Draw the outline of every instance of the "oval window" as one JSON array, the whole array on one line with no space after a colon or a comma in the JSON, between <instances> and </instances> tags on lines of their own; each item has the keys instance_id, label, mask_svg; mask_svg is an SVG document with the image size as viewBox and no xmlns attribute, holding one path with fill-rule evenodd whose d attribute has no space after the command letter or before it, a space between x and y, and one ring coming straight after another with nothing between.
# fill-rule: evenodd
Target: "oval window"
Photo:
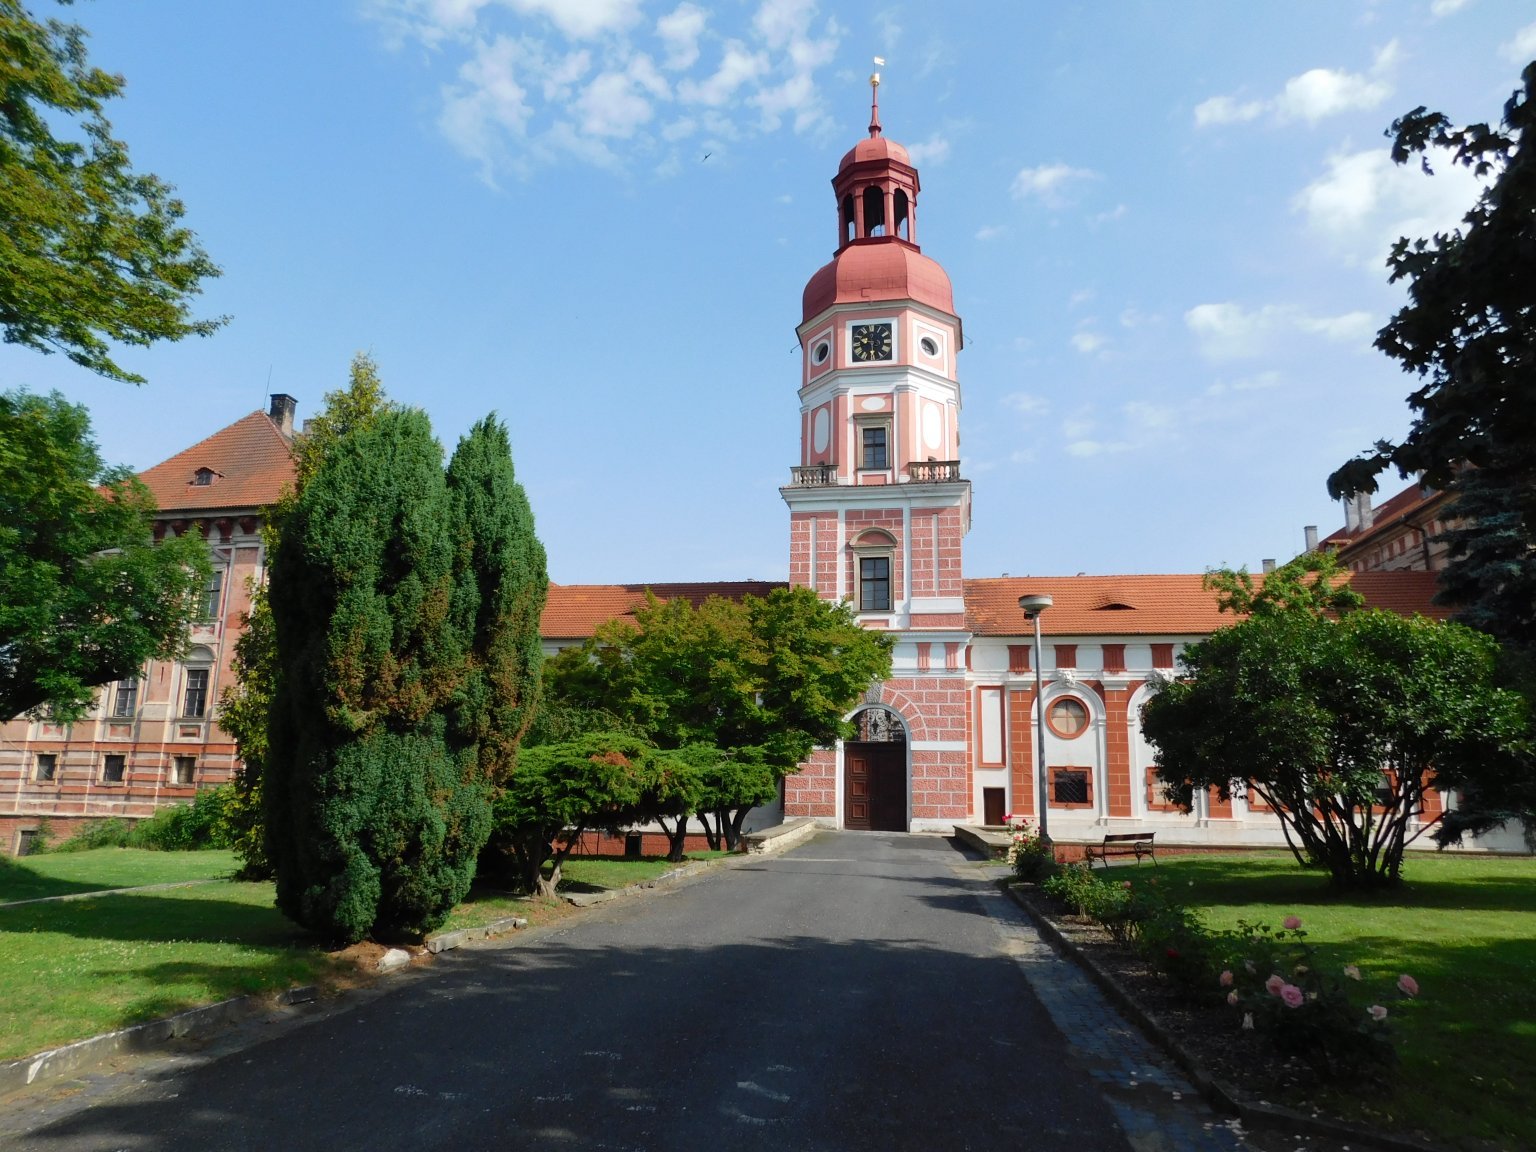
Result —
<instances>
[{"instance_id":1,"label":"oval window","mask_svg":"<svg viewBox=\"0 0 1536 1152\"><path fill-rule=\"evenodd\" d=\"M923 337L920 341L920 347L923 352L930 357L937 356L939 351L939 347L937 341L930 337Z\"/></svg>"},{"instance_id":2,"label":"oval window","mask_svg":"<svg viewBox=\"0 0 1536 1152\"><path fill-rule=\"evenodd\" d=\"M813 363L819 365L823 363L827 360L830 353L830 346L828 342L822 341L815 346L812 353Z\"/></svg>"},{"instance_id":3,"label":"oval window","mask_svg":"<svg viewBox=\"0 0 1536 1152\"><path fill-rule=\"evenodd\" d=\"M1087 729L1089 716L1086 706L1078 699L1071 697L1063 697L1052 703L1047 710L1047 720L1053 732L1062 738L1074 738Z\"/></svg>"}]
</instances>

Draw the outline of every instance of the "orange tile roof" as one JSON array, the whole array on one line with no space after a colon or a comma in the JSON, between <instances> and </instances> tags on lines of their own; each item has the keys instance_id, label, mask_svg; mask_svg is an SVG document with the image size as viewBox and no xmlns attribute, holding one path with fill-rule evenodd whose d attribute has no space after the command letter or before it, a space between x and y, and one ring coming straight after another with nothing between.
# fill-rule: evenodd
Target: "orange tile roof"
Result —
<instances>
[{"instance_id":1,"label":"orange tile roof","mask_svg":"<svg viewBox=\"0 0 1536 1152\"><path fill-rule=\"evenodd\" d=\"M275 502L285 487L292 484L295 474L290 445L267 414L257 410L167 460L139 474L162 511L184 512L265 507ZM211 485L197 485L192 481L199 469L208 469L214 474Z\"/></svg>"},{"instance_id":2,"label":"orange tile roof","mask_svg":"<svg viewBox=\"0 0 1536 1152\"><path fill-rule=\"evenodd\" d=\"M1042 634L1054 635L1139 634L1204 635L1233 620L1217 611L1214 595L1203 588L1201 574L1051 577L1009 577L965 580L967 628L979 635L1024 635L1027 628L1018 605L1019 597L1030 592L1052 595L1055 605L1041 616Z\"/></svg>"},{"instance_id":3,"label":"orange tile roof","mask_svg":"<svg viewBox=\"0 0 1536 1152\"><path fill-rule=\"evenodd\" d=\"M1443 501L1446 494L1441 490L1425 490L1420 484L1415 483L1372 508L1372 527L1364 531L1357 529L1352 531L1342 525L1323 539L1322 543L1342 548L1353 542L1375 534L1388 526L1395 526L1399 521L1436 501Z\"/></svg>"},{"instance_id":4,"label":"orange tile roof","mask_svg":"<svg viewBox=\"0 0 1536 1152\"><path fill-rule=\"evenodd\" d=\"M593 635L599 625L619 617L632 617L634 609L645 602L647 589L663 602L683 597L696 606L712 595L738 600L747 595L765 597L774 589L786 586L784 582L764 581L728 581L723 582L673 583L606 585L562 585L551 583L541 622L541 635L547 639L564 640L585 639Z\"/></svg>"},{"instance_id":5,"label":"orange tile roof","mask_svg":"<svg viewBox=\"0 0 1536 1152\"><path fill-rule=\"evenodd\" d=\"M967 627L977 635L1024 636L1028 629L1017 603L1026 592L1051 594L1055 605L1041 617L1043 635L1206 635L1236 618L1218 611L1214 594L1204 589L1202 574L1150 575L1053 577L1010 577L965 580ZM1380 571L1352 574L1349 581L1370 605L1407 615L1417 612L1434 619L1447 618L1449 610L1430 603L1437 586L1436 573L1411 571Z\"/></svg>"}]
</instances>

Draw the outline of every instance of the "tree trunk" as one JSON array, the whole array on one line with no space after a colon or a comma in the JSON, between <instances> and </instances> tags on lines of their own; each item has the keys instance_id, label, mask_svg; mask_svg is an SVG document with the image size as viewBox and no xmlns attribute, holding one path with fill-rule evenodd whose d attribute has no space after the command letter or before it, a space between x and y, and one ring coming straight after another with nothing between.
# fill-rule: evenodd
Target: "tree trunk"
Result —
<instances>
[{"instance_id":1,"label":"tree trunk","mask_svg":"<svg viewBox=\"0 0 1536 1152\"><path fill-rule=\"evenodd\" d=\"M748 806L736 810L731 816L725 832L726 847L729 852L739 852L742 838L742 830L745 820L751 810Z\"/></svg>"},{"instance_id":2,"label":"tree trunk","mask_svg":"<svg viewBox=\"0 0 1536 1152\"><path fill-rule=\"evenodd\" d=\"M719 851L721 847L722 833L725 823L722 813L717 809L714 814L716 823L711 824L710 813L702 811L698 813L698 817L703 827L708 847L711 851Z\"/></svg>"},{"instance_id":3,"label":"tree trunk","mask_svg":"<svg viewBox=\"0 0 1536 1152\"><path fill-rule=\"evenodd\" d=\"M660 817L659 822L667 836L669 844L668 861L676 863L685 860L685 847L687 830L688 814L682 814L675 818L673 824L669 825L665 817Z\"/></svg>"}]
</instances>

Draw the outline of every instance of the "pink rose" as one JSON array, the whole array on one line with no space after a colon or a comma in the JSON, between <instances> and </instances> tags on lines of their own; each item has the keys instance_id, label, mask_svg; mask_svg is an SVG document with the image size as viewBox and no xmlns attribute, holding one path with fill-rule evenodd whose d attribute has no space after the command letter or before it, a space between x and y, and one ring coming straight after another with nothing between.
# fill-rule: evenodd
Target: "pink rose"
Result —
<instances>
[{"instance_id":1,"label":"pink rose","mask_svg":"<svg viewBox=\"0 0 1536 1152\"><path fill-rule=\"evenodd\" d=\"M1231 987L1234 982L1234 974L1229 970L1224 970L1219 977L1220 986L1225 987Z\"/></svg>"},{"instance_id":2,"label":"pink rose","mask_svg":"<svg viewBox=\"0 0 1536 1152\"><path fill-rule=\"evenodd\" d=\"M1399 977L1397 984L1398 989L1406 995L1413 997L1419 993L1419 987L1415 979L1409 975L1404 974Z\"/></svg>"},{"instance_id":3,"label":"pink rose","mask_svg":"<svg viewBox=\"0 0 1536 1152\"><path fill-rule=\"evenodd\" d=\"M1279 995L1283 1002L1290 1008L1300 1007L1305 1001L1306 997L1300 988L1290 984L1285 984L1281 987Z\"/></svg>"},{"instance_id":4,"label":"pink rose","mask_svg":"<svg viewBox=\"0 0 1536 1152\"><path fill-rule=\"evenodd\" d=\"M1379 1022L1384 1021L1388 1015L1388 1009L1380 1005L1372 1005L1368 1010L1369 1014L1374 1021Z\"/></svg>"},{"instance_id":5,"label":"pink rose","mask_svg":"<svg viewBox=\"0 0 1536 1152\"><path fill-rule=\"evenodd\" d=\"M1227 994L1226 1001L1231 1006L1236 1006L1239 1002L1239 995L1234 991L1232 991Z\"/></svg>"},{"instance_id":6,"label":"pink rose","mask_svg":"<svg viewBox=\"0 0 1536 1152\"><path fill-rule=\"evenodd\" d=\"M1266 980L1265 985L1266 991L1273 996L1280 996L1282 988L1287 987L1286 983L1280 975L1274 974Z\"/></svg>"},{"instance_id":7,"label":"pink rose","mask_svg":"<svg viewBox=\"0 0 1536 1152\"><path fill-rule=\"evenodd\" d=\"M1347 978L1358 981L1362 978L1358 966L1351 964L1344 966L1343 971Z\"/></svg>"},{"instance_id":8,"label":"pink rose","mask_svg":"<svg viewBox=\"0 0 1536 1152\"><path fill-rule=\"evenodd\" d=\"M1122 889L1126 890L1130 890L1132 887L1132 881L1126 880L1121 882Z\"/></svg>"},{"instance_id":9,"label":"pink rose","mask_svg":"<svg viewBox=\"0 0 1536 1152\"><path fill-rule=\"evenodd\" d=\"M1295 930L1300 929L1302 923L1299 917L1292 915L1287 915L1283 921L1283 927L1288 930Z\"/></svg>"}]
</instances>

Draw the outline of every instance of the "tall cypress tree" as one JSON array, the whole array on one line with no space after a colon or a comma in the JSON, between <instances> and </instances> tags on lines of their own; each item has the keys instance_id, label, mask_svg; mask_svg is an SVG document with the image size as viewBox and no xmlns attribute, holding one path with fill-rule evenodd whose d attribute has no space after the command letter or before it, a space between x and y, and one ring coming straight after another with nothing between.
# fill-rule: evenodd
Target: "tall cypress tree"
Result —
<instances>
[{"instance_id":1,"label":"tall cypress tree","mask_svg":"<svg viewBox=\"0 0 1536 1152\"><path fill-rule=\"evenodd\" d=\"M438 445L424 412L392 409L340 438L320 462L285 520L271 575L270 596L280 671L271 716L265 800L268 853L276 873L278 905L287 915L325 935L344 940L415 936L432 929L468 891L477 854L489 833L489 795L471 734L449 721L450 706L461 700L470 672L468 639L454 621L459 534Z\"/></svg>"},{"instance_id":2,"label":"tall cypress tree","mask_svg":"<svg viewBox=\"0 0 1536 1152\"><path fill-rule=\"evenodd\" d=\"M538 707L541 679L540 620L547 594L546 554L535 533L532 510L522 487L516 480L507 429L491 414L476 424L458 445L448 466L447 479L457 536L454 620L460 634L469 638L469 667L453 714L458 737L477 745L480 772L492 784L502 784L512 772L518 746Z\"/></svg>"}]
</instances>

